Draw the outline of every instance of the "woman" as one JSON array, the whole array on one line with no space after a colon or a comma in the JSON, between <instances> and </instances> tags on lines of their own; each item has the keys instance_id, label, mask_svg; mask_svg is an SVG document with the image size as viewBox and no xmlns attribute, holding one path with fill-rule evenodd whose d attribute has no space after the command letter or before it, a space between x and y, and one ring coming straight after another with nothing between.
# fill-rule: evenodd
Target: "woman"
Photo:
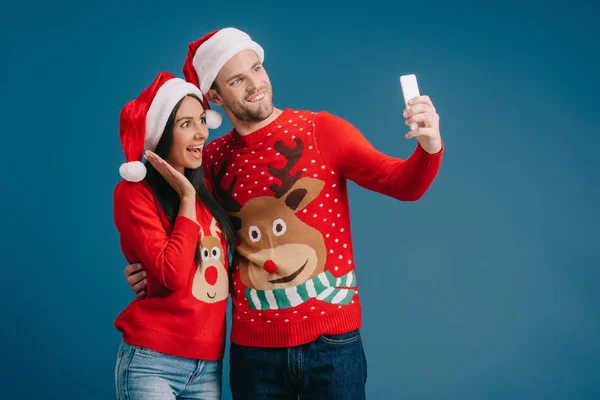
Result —
<instances>
[{"instance_id":1,"label":"woman","mask_svg":"<svg viewBox=\"0 0 600 400\"><path fill-rule=\"evenodd\" d=\"M123 253L129 262L142 262L147 272L147 297L135 300L116 318L115 325L122 334L115 371L118 399L221 399L222 361L225 344L225 330L228 289L228 256L234 242L234 232L228 215L210 195L205 186L202 171L202 149L208 137L208 127L217 128L221 121L219 114L208 108L208 104L197 87L167 73L160 73L151 86L124 107L121 114L120 136L128 163L121 165L120 173L125 180L117 185L114 194L114 215ZM143 153L148 162L147 167L139 161Z\"/></svg>"}]
</instances>

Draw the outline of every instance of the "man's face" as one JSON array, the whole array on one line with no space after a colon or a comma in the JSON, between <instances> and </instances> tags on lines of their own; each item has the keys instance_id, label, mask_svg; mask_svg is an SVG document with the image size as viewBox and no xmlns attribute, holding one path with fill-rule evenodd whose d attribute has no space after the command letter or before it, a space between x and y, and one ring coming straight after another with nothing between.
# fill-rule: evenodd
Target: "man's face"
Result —
<instances>
[{"instance_id":1,"label":"man's face","mask_svg":"<svg viewBox=\"0 0 600 400\"><path fill-rule=\"evenodd\" d=\"M272 88L269 78L255 52L251 50L244 50L231 58L220 70L215 81L219 91L210 90L209 97L217 104L229 109L234 116L241 121L248 122L260 122L270 117L274 110Z\"/></svg>"}]
</instances>

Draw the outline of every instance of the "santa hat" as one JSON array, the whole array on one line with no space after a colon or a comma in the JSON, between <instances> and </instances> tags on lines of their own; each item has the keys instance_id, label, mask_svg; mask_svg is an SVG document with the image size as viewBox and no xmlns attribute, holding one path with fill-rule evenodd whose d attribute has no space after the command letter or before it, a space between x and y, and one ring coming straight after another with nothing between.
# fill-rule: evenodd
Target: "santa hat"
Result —
<instances>
[{"instance_id":1,"label":"santa hat","mask_svg":"<svg viewBox=\"0 0 600 400\"><path fill-rule=\"evenodd\" d=\"M210 33L198 40L189 44L187 57L183 67L184 74L187 81L197 86L205 94L209 91L218 73L225 63L235 55L244 50L253 50L257 55L261 63L264 61L264 51L262 47L251 39L249 35L235 28L225 28Z\"/></svg>"},{"instance_id":2,"label":"santa hat","mask_svg":"<svg viewBox=\"0 0 600 400\"><path fill-rule=\"evenodd\" d=\"M122 164L119 171L123 179L132 182L138 182L145 178L146 172L146 166L140 161L145 149L153 151L157 146L164 131L169 117L177 103L187 95L195 95L201 100L206 113L207 128L212 129L219 128L221 121L220 114L210 108L207 101L198 88L182 79L162 71L155 79L151 86L147 88L135 99L127 103L120 113L120 138L127 162Z\"/></svg>"}]
</instances>

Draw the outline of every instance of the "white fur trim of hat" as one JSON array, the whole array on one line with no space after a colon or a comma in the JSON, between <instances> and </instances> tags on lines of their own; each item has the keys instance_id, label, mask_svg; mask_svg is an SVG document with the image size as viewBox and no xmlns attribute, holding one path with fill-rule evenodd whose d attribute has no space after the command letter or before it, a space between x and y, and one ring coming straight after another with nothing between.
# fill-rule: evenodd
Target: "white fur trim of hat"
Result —
<instances>
[{"instance_id":1,"label":"white fur trim of hat","mask_svg":"<svg viewBox=\"0 0 600 400\"><path fill-rule=\"evenodd\" d=\"M206 94L210 89L218 73L225 63L235 55L244 50L253 50L259 58L260 62L264 62L264 50L258 43L254 42L248 34L235 28L225 28L220 30L199 46L193 59L193 65L196 70L197 74L201 78L200 85L201 92Z\"/></svg>"}]
</instances>

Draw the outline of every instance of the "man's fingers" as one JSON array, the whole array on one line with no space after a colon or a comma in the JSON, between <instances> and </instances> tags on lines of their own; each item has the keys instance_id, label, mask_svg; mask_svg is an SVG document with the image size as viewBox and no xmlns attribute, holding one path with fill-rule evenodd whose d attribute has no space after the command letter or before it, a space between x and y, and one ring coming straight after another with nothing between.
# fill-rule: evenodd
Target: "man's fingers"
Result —
<instances>
[{"instance_id":1,"label":"man's fingers","mask_svg":"<svg viewBox=\"0 0 600 400\"><path fill-rule=\"evenodd\" d=\"M428 104L418 104L416 105L407 107L403 112L403 115L405 118L409 118L414 115L421 113L435 113L435 110L432 105Z\"/></svg>"},{"instance_id":2,"label":"man's fingers","mask_svg":"<svg viewBox=\"0 0 600 400\"><path fill-rule=\"evenodd\" d=\"M145 297L146 295L145 289L141 291L136 293L136 297L137 299L141 299Z\"/></svg>"},{"instance_id":3,"label":"man's fingers","mask_svg":"<svg viewBox=\"0 0 600 400\"><path fill-rule=\"evenodd\" d=\"M419 96L414 98L410 100L408 104L408 108L411 108L417 105L425 105L429 107L430 107L433 112L437 112L429 96L423 95L424 96Z\"/></svg>"},{"instance_id":4,"label":"man's fingers","mask_svg":"<svg viewBox=\"0 0 600 400\"><path fill-rule=\"evenodd\" d=\"M132 286L132 290L136 292L138 292L146 288L148 284L147 279L145 278Z\"/></svg>"},{"instance_id":5,"label":"man's fingers","mask_svg":"<svg viewBox=\"0 0 600 400\"><path fill-rule=\"evenodd\" d=\"M429 104L433 108L433 104L429 96L425 95L421 95L423 96L418 96L411 99L408 103L409 106L413 106L417 104Z\"/></svg>"},{"instance_id":6,"label":"man's fingers","mask_svg":"<svg viewBox=\"0 0 600 400\"><path fill-rule=\"evenodd\" d=\"M128 276L126 280L128 285L132 287L136 284L141 281L147 277L147 275L145 271L138 271Z\"/></svg>"},{"instance_id":7,"label":"man's fingers","mask_svg":"<svg viewBox=\"0 0 600 400\"><path fill-rule=\"evenodd\" d=\"M432 137L437 134L436 133L436 129L432 128L422 128L422 127L415 130L411 130L404 136L408 139L416 137L427 136Z\"/></svg>"},{"instance_id":8,"label":"man's fingers","mask_svg":"<svg viewBox=\"0 0 600 400\"><path fill-rule=\"evenodd\" d=\"M407 119L405 123L407 126L411 126L413 123L417 123L422 122L427 120L427 114L422 113L422 114L413 115L411 118Z\"/></svg>"},{"instance_id":9,"label":"man's fingers","mask_svg":"<svg viewBox=\"0 0 600 400\"><path fill-rule=\"evenodd\" d=\"M428 126L433 126L436 121L439 117L435 114L429 113L422 113L414 115L406 121L406 126L410 126L414 123L418 123L425 122Z\"/></svg>"},{"instance_id":10,"label":"man's fingers","mask_svg":"<svg viewBox=\"0 0 600 400\"><path fill-rule=\"evenodd\" d=\"M142 267L141 263L135 263L127 265L124 270L124 274L127 278L128 277L134 273L135 273L141 270L143 268Z\"/></svg>"}]
</instances>

